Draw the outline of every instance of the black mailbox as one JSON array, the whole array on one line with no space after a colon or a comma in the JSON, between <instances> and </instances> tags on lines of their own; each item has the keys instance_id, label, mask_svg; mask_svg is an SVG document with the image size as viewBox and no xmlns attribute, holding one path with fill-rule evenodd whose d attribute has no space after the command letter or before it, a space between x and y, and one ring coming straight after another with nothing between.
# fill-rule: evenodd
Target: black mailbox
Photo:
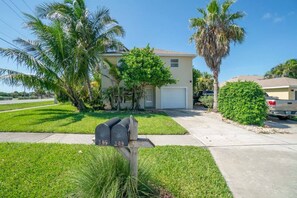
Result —
<instances>
[{"instance_id":1,"label":"black mailbox","mask_svg":"<svg viewBox=\"0 0 297 198\"><path fill-rule=\"evenodd\" d=\"M109 146L111 142L111 128L115 125L121 121L120 119L116 117L117 118L113 118L104 123L98 125L95 130L95 143L96 145L100 145Z\"/></svg>"},{"instance_id":2,"label":"black mailbox","mask_svg":"<svg viewBox=\"0 0 297 198\"><path fill-rule=\"evenodd\" d=\"M111 145L114 146L128 146L130 132L129 130L130 118L124 118L118 123L112 127L111 132Z\"/></svg>"}]
</instances>

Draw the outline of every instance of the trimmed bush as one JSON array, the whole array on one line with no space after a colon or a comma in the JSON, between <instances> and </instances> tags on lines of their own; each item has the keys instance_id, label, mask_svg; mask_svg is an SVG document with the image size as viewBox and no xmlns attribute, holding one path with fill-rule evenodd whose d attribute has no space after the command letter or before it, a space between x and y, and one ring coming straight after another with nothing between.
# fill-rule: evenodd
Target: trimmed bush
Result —
<instances>
[{"instance_id":1,"label":"trimmed bush","mask_svg":"<svg viewBox=\"0 0 297 198\"><path fill-rule=\"evenodd\" d=\"M203 106L208 107L208 109L212 109L213 107L214 97L212 96L201 96L200 99L199 99Z\"/></svg>"},{"instance_id":2,"label":"trimmed bush","mask_svg":"<svg viewBox=\"0 0 297 198\"><path fill-rule=\"evenodd\" d=\"M267 108L264 92L258 84L254 82L250 82L246 81L247 82L234 82L228 83L220 89L218 101L218 108L221 113L224 117L246 125L263 125L266 119L267 115Z\"/></svg>"}]
</instances>

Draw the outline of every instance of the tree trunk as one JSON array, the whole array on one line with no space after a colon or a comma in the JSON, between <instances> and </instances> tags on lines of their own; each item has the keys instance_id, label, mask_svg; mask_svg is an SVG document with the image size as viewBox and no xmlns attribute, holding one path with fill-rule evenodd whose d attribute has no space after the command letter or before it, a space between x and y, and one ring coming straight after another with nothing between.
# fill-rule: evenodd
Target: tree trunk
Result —
<instances>
[{"instance_id":1,"label":"tree trunk","mask_svg":"<svg viewBox=\"0 0 297 198\"><path fill-rule=\"evenodd\" d=\"M90 102L93 101L93 94L91 85L89 77L88 76L86 80L87 84L87 88L89 93L89 98Z\"/></svg>"},{"instance_id":2,"label":"tree trunk","mask_svg":"<svg viewBox=\"0 0 297 198\"><path fill-rule=\"evenodd\" d=\"M213 71L214 83L213 82L214 96L213 111L216 112L218 111L218 86L219 88L218 79L218 71Z\"/></svg>"},{"instance_id":3,"label":"tree trunk","mask_svg":"<svg viewBox=\"0 0 297 198\"><path fill-rule=\"evenodd\" d=\"M132 105L131 109L134 110L135 108L134 109L135 103L135 90L133 87L132 92Z\"/></svg>"},{"instance_id":4,"label":"tree trunk","mask_svg":"<svg viewBox=\"0 0 297 198\"><path fill-rule=\"evenodd\" d=\"M68 87L68 90L71 95L71 98L70 98L72 102L72 104L76 107L79 112L85 111L86 109L86 107L84 103L77 95L74 90L70 87Z\"/></svg>"},{"instance_id":5,"label":"tree trunk","mask_svg":"<svg viewBox=\"0 0 297 198\"><path fill-rule=\"evenodd\" d=\"M117 96L118 94L117 103L117 111L120 111L120 101L121 103L120 98L120 86L118 83L117 88Z\"/></svg>"}]
</instances>

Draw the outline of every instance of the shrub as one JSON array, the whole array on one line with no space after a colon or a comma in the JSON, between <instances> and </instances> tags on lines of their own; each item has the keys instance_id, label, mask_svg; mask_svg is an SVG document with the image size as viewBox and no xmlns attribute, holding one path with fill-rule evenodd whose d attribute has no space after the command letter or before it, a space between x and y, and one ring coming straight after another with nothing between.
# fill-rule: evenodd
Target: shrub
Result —
<instances>
[{"instance_id":1,"label":"shrub","mask_svg":"<svg viewBox=\"0 0 297 198\"><path fill-rule=\"evenodd\" d=\"M218 108L222 115L226 118L233 120L242 124L251 125L249 124L258 125L262 125L266 119L267 115L267 108L264 92L258 84L254 82L232 82L228 83L220 89L218 101Z\"/></svg>"},{"instance_id":2,"label":"shrub","mask_svg":"<svg viewBox=\"0 0 297 198\"><path fill-rule=\"evenodd\" d=\"M213 107L213 104L214 100L213 96L201 96L200 99L199 99L203 106L205 106L209 108L210 109L214 108Z\"/></svg>"},{"instance_id":3,"label":"shrub","mask_svg":"<svg viewBox=\"0 0 297 198\"><path fill-rule=\"evenodd\" d=\"M158 193L157 193L149 182L151 181L147 169L140 168L138 173L138 177L137 188L135 185L135 178L130 176L130 169L128 161L123 158L120 154L116 152L112 149L107 148L99 152L91 152L89 156L85 161L86 163L78 170L77 170L73 176L73 180L76 190L72 196L77 197L96 197L121 198L125 197L129 198L144 197L158 197Z\"/></svg>"}]
</instances>

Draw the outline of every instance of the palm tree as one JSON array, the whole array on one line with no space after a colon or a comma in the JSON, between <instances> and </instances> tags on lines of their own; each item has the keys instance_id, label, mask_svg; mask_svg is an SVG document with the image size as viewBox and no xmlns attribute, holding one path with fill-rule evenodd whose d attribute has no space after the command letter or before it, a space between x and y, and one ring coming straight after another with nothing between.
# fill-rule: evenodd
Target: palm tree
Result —
<instances>
[{"instance_id":1,"label":"palm tree","mask_svg":"<svg viewBox=\"0 0 297 198\"><path fill-rule=\"evenodd\" d=\"M20 47L14 48L0 48L0 55L6 57L15 61L18 65L25 66L31 71L31 74L27 74L7 69L0 68L0 80L2 80L8 84L13 85L23 84L25 86L33 88L46 88L47 90L60 91L67 95L70 99L75 107L80 111L84 111L86 107L79 94L78 88L79 89L83 82L82 74L77 71L81 70L79 63L78 65L73 57L76 44L69 34L65 33L63 24L59 21L55 20L48 24L43 22L38 18L28 14L26 14L27 20L26 25L37 38L35 41L21 39L21 38L16 39L15 42Z\"/></svg>"},{"instance_id":2,"label":"palm tree","mask_svg":"<svg viewBox=\"0 0 297 198\"><path fill-rule=\"evenodd\" d=\"M114 64L107 60L105 60L107 66L108 64L109 68L109 73L110 77L108 76L109 79L116 84L117 94L117 111L120 111L121 93L120 83L121 83L123 79L122 78L122 71L123 69L120 64L122 64L120 60L119 65Z\"/></svg>"},{"instance_id":3,"label":"palm tree","mask_svg":"<svg viewBox=\"0 0 297 198\"><path fill-rule=\"evenodd\" d=\"M220 71L220 66L223 58L229 54L230 50L230 42L238 43L237 42L241 43L244 39L245 33L244 29L235 24L235 20L242 18L245 14L241 12L230 13L229 7L236 1L232 0L227 0L221 4L216 0L211 0L205 9L198 9L198 12L203 16L199 18L194 18L190 19L190 27L195 29L195 33L191 36L190 41L195 43L198 54L204 58L207 65L213 73L214 81L213 85L214 89L214 103L213 107L214 111L217 111L218 91L218 78Z\"/></svg>"},{"instance_id":4,"label":"palm tree","mask_svg":"<svg viewBox=\"0 0 297 198\"><path fill-rule=\"evenodd\" d=\"M278 65L274 67L269 71L265 74L265 78L270 78L285 77L296 78L297 80L297 59L291 59L283 63Z\"/></svg>"},{"instance_id":5,"label":"palm tree","mask_svg":"<svg viewBox=\"0 0 297 198\"><path fill-rule=\"evenodd\" d=\"M76 52L75 54L78 64L82 65L80 72L84 75L89 94L90 101L94 100L93 97L90 81L90 73L99 72L99 64L103 62L102 54L103 54L110 50L126 50L123 44L116 39L118 37L123 37L125 33L123 29L116 20L110 17L109 9L103 8L98 10L94 13L90 13L85 4L85 0L65 0L64 3L56 3L44 4L38 7L37 8L38 16L42 18L54 18L63 21L67 30L77 42Z\"/></svg>"},{"instance_id":6,"label":"palm tree","mask_svg":"<svg viewBox=\"0 0 297 198\"><path fill-rule=\"evenodd\" d=\"M206 72L203 72L199 78L198 79L198 83L197 81L198 86L198 90L200 91L209 90L213 90L213 76L210 74Z\"/></svg>"}]
</instances>

